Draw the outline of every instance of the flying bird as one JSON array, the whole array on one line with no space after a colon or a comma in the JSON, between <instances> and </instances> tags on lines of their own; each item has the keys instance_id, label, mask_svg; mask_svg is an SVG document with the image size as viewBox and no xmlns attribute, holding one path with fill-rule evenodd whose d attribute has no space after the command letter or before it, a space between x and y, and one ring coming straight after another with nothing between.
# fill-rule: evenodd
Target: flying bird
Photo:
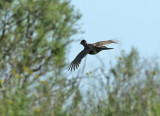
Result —
<instances>
[{"instance_id":1,"label":"flying bird","mask_svg":"<svg viewBox=\"0 0 160 116\"><path fill-rule=\"evenodd\" d=\"M90 44L87 43L86 40L83 40L79 43L84 46L84 48L76 57L71 63L68 68L68 70L72 70L70 71L74 70L80 66L78 65L82 62L81 61L87 54L94 55L98 53L103 50L109 50L114 48L108 48L105 46L102 45L107 45L113 43L117 43L117 42L110 40L106 41L102 41Z\"/></svg>"}]
</instances>

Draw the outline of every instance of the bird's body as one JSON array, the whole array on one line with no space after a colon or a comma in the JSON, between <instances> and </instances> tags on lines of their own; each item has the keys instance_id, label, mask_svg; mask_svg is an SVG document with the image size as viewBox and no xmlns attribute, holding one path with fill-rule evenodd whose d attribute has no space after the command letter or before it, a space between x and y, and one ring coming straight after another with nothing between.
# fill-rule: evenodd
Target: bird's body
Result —
<instances>
[{"instance_id":1,"label":"bird's body","mask_svg":"<svg viewBox=\"0 0 160 116\"><path fill-rule=\"evenodd\" d=\"M69 68L67 69L72 71L72 68L74 71L77 67L78 68L79 65L81 61L87 54L94 55L98 53L103 50L107 50L112 49L114 48L107 48L106 46L102 46L104 45L113 43L117 43L117 42L110 40L106 41L102 41L91 44L87 44L86 40L83 40L79 43L81 44L85 47L84 48L76 57L72 62L69 67Z\"/></svg>"}]
</instances>

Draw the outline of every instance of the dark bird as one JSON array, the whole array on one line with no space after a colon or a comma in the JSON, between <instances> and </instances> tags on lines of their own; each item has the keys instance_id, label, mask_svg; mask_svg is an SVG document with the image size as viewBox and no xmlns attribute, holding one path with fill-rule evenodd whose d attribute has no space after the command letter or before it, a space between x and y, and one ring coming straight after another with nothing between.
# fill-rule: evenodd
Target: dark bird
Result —
<instances>
[{"instance_id":1,"label":"dark bird","mask_svg":"<svg viewBox=\"0 0 160 116\"><path fill-rule=\"evenodd\" d=\"M114 48L106 48L108 47L102 45L105 45L113 43L117 43L117 42L110 40L106 41L102 41L91 44L87 44L86 40L83 40L79 43L84 46L84 48L76 57L71 63L68 68L68 70L72 70L70 71L74 70L79 67L79 65L82 59L88 54L89 54L93 55L98 53L103 50L109 50Z\"/></svg>"}]
</instances>

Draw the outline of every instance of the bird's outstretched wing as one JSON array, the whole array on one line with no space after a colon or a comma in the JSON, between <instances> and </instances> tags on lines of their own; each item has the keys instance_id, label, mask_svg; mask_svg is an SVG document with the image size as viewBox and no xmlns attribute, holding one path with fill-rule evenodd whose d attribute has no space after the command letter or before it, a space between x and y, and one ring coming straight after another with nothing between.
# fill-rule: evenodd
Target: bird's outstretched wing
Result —
<instances>
[{"instance_id":1,"label":"bird's outstretched wing","mask_svg":"<svg viewBox=\"0 0 160 116\"><path fill-rule=\"evenodd\" d=\"M70 71L74 70L79 67L79 63L80 64L82 59L89 53L89 52L90 51L85 49L81 51L71 63L68 68L68 70L72 70Z\"/></svg>"},{"instance_id":2,"label":"bird's outstretched wing","mask_svg":"<svg viewBox=\"0 0 160 116\"><path fill-rule=\"evenodd\" d=\"M107 40L109 41L102 41L91 44L98 47L100 46L109 44L113 43L117 43L118 42L111 40Z\"/></svg>"}]
</instances>

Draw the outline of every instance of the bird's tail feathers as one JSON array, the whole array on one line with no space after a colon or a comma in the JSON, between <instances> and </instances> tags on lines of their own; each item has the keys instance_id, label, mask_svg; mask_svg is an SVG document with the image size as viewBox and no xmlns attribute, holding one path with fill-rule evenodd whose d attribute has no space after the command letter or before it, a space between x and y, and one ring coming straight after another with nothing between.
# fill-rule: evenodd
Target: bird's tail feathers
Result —
<instances>
[{"instance_id":1,"label":"bird's tail feathers","mask_svg":"<svg viewBox=\"0 0 160 116\"><path fill-rule=\"evenodd\" d=\"M101 50L108 50L113 49L115 48L101 48Z\"/></svg>"}]
</instances>

